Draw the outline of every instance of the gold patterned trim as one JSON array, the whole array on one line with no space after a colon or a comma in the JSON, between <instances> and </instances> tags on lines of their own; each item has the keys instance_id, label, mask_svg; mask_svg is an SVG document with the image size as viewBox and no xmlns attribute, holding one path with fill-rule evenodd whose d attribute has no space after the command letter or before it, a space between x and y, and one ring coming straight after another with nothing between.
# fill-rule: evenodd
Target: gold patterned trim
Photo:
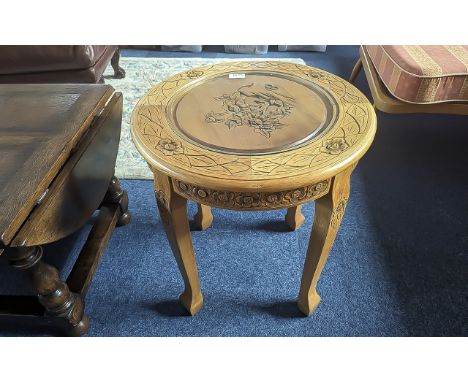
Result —
<instances>
[{"instance_id":1,"label":"gold patterned trim","mask_svg":"<svg viewBox=\"0 0 468 382\"><path fill-rule=\"evenodd\" d=\"M396 89L400 80L401 74L402 73L396 65L393 65L392 69L392 73L390 79L388 87L391 93L393 94L393 93Z\"/></svg>"},{"instance_id":2,"label":"gold patterned trim","mask_svg":"<svg viewBox=\"0 0 468 382\"><path fill-rule=\"evenodd\" d=\"M430 76L438 76L442 74L442 69L439 64L435 61L433 59L430 55L425 52L423 48L417 45L406 45L402 47L412 58L421 69L424 74ZM434 99L439 86L440 81L428 80L430 81L425 81L420 84L416 98L416 102L420 102L429 99Z\"/></svg>"},{"instance_id":3,"label":"gold patterned trim","mask_svg":"<svg viewBox=\"0 0 468 382\"><path fill-rule=\"evenodd\" d=\"M442 69L438 63L428 54L424 50L421 46L417 45L402 45L402 47L412 58L420 68L422 73L424 73L423 76L430 77L439 76L443 73ZM418 75L413 73L412 73L412 75Z\"/></svg>"},{"instance_id":4,"label":"gold patterned trim","mask_svg":"<svg viewBox=\"0 0 468 382\"><path fill-rule=\"evenodd\" d=\"M464 80L464 82L460 91L459 96L459 97L464 99L468 98L468 75Z\"/></svg>"},{"instance_id":5,"label":"gold patterned trim","mask_svg":"<svg viewBox=\"0 0 468 382\"><path fill-rule=\"evenodd\" d=\"M330 185L329 179L298 189L276 192L241 192L221 191L198 186L177 180L173 180L174 190L179 194L188 199L193 200L199 203L219 208L241 210L266 210L287 208L316 199L328 193Z\"/></svg>"},{"instance_id":6,"label":"gold patterned trim","mask_svg":"<svg viewBox=\"0 0 468 382\"><path fill-rule=\"evenodd\" d=\"M417 93L415 103L419 103L423 102L428 99L435 99L437 91L438 91L441 79L439 78L435 78L433 79L428 79L424 81L422 81L420 85Z\"/></svg>"},{"instance_id":7,"label":"gold patterned trim","mask_svg":"<svg viewBox=\"0 0 468 382\"><path fill-rule=\"evenodd\" d=\"M468 52L463 46L457 45L445 45L444 47L462 64L466 67L468 72Z\"/></svg>"}]
</instances>

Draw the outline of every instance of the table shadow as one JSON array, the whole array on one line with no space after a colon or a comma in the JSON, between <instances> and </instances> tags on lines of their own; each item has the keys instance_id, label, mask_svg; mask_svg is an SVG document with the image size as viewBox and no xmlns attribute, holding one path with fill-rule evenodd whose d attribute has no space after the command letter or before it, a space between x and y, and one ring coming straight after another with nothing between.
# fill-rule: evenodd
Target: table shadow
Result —
<instances>
[{"instance_id":1,"label":"table shadow","mask_svg":"<svg viewBox=\"0 0 468 382\"><path fill-rule=\"evenodd\" d=\"M301 313L297 306L296 301L288 300L278 301L273 303L262 305L253 305L252 307L262 313L266 313L274 317L287 319L298 318L305 318L304 314Z\"/></svg>"},{"instance_id":2,"label":"table shadow","mask_svg":"<svg viewBox=\"0 0 468 382\"><path fill-rule=\"evenodd\" d=\"M276 232L293 232L286 222L283 220L269 220L271 221L267 221L259 223L255 228L261 231Z\"/></svg>"},{"instance_id":3,"label":"table shadow","mask_svg":"<svg viewBox=\"0 0 468 382\"><path fill-rule=\"evenodd\" d=\"M145 308L154 311L163 316L168 317L186 317L191 315L187 311L181 304L178 300L166 300L155 303L144 303L143 306Z\"/></svg>"}]
</instances>

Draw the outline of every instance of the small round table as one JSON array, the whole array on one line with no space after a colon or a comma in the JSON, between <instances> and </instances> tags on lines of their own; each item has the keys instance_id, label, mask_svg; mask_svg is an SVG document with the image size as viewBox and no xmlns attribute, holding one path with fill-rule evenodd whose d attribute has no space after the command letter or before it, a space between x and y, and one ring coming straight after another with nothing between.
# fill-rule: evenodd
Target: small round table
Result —
<instances>
[{"instance_id":1,"label":"small round table","mask_svg":"<svg viewBox=\"0 0 468 382\"><path fill-rule=\"evenodd\" d=\"M328 72L307 66L275 61L231 62L202 67L180 73L156 85L141 99L133 112L131 125L133 141L154 172L154 190L162 222L185 284L185 289L179 299L192 316L202 307L203 301L186 210L187 199L197 202L199 208L194 220L202 230L208 228L212 223L211 207L239 210L257 210L288 209L286 220L292 229L298 228L304 220L300 210L300 204L316 200L315 216L303 272L298 299L299 310L310 316L321 300L315 288L339 228L350 193L350 176L358 161L371 145L376 129L376 116L373 108L364 95L348 82Z\"/></svg>"}]
</instances>

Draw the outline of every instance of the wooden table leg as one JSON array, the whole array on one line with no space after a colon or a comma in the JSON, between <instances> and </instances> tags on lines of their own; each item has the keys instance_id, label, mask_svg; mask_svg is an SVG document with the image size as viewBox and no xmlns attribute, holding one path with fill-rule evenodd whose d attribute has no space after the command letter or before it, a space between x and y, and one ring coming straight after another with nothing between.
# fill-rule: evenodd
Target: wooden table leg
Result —
<instances>
[{"instance_id":1,"label":"wooden table leg","mask_svg":"<svg viewBox=\"0 0 468 382\"><path fill-rule=\"evenodd\" d=\"M304 222L305 220L304 216L301 211L302 205L297 205L299 206L292 207L288 209L286 214L285 219L286 222L293 231L300 228Z\"/></svg>"},{"instance_id":2,"label":"wooden table leg","mask_svg":"<svg viewBox=\"0 0 468 382\"><path fill-rule=\"evenodd\" d=\"M60 280L58 270L42 261L42 249L39 245L34 247L26 247L10 248L8 251L10 258L10 264L15 268L28 272L31 282L32 288L37 295L40 303L45 309L47 315L64 319L66 334L73 336L80 336L86 332L89 326L89 321L87 316L84 311L84 302L80 296L70 291L66 283Z\"/></svg>"},{"instance_id":3,"label":"wooden table leg","mask_svg":"<svg viewBox=\"0 0 468 382\"><path fill-rule=\"evenodd\" d=\"M115 176L113 176L109 185L108 190L104 198L103 203L115 203L120 205L121 215L117 223L117 227L123 226L127 224L131 221L131 214L128 210L128 195L126 191L122 189L119 181Z\"/></svg>"},{"instance_id":4,"label":"wooden table leg","mask_svg":"<svg viewBox=\"0 0 468 382\"><path fill-rule=\"evenodd\" d=\"M359 58L355 65L350 76L349 80L347 80L351 83L355 83L354 82L361 70L363 65L362 64L362 60L360 59Z\"/></svg>"},{"instance_id":5,"label":"wooden table leg","mask_svg":"<svg viewBox=\"0 0 468 382\"><path fill-rule=\"evenodd\" d=\"M320 302L320 297L316 291L317 283L328 256L331 249L344 214L350 191L350 176L354 167L351 167L334 177L329 193L316 201L314 222L311 234L304 267L298 300L298 308L306 315L310 315L316 308Z\"/></svg>"},{"instance_id":6,"label":"wooden table leg","mask_svg":"<svg viewBox=\"0 0 468 382\"><path fill-rule=\"evenodd\" d=\"M120 48L117 48L116 52L114 54L111 59L111 65L114 71L114 78L117 79L121 79L125 78L126 73L124 69L120 67L119 62L120 64Z\"/></svg>"},{"instance_id":7,"label":"wooden table leg","mask_svg":"<svg viewBox=\"0 0 468 382\"><path fill-rule=\"evenodd\" d=\"M171 181L167 176L155 172L155 193L160 214L172 251L176 260L186 288L179 298L182 304L188 311L191 315L195 315L201 308L203 304L203 297L200 288L197 267L187 215L187 200L181 196L174 192Z\"/></svg>"},{"instance_id":8,"label":"wooden table leg","mask_svg":"<svg viewBox=\"0 0 468 382\"><path fill-rule=\"evenodd\" d=\"M198 210L194 217L194 221L197 228L201 230L205 230L212 226L213 218L211 207L197 203Z\"/></svg>"}]
</instances>

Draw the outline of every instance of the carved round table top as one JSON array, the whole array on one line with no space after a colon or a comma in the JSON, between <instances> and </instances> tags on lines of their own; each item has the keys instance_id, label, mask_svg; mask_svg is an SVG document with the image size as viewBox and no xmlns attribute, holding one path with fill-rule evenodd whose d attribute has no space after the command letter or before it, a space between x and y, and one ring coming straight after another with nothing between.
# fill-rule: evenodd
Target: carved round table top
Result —
<instances>
[{"instance_id":1,"label":"carved round table top","mask_svg":"<svg viewBox=\"0 0 468 382\"><path fill-rule=\"evenodd\" d=\"M194 69L180 73L156 85L140 100L132 115L132 137L137 148L152 167L179 180L222 190L243 191L263 190L277 191L306 186L333 176L359 160L372 143L376 128L375 112L366 97L350 83L328 72L303 65L271 61L247 61L223 63Z\"/></svg>"}]
</instances>

